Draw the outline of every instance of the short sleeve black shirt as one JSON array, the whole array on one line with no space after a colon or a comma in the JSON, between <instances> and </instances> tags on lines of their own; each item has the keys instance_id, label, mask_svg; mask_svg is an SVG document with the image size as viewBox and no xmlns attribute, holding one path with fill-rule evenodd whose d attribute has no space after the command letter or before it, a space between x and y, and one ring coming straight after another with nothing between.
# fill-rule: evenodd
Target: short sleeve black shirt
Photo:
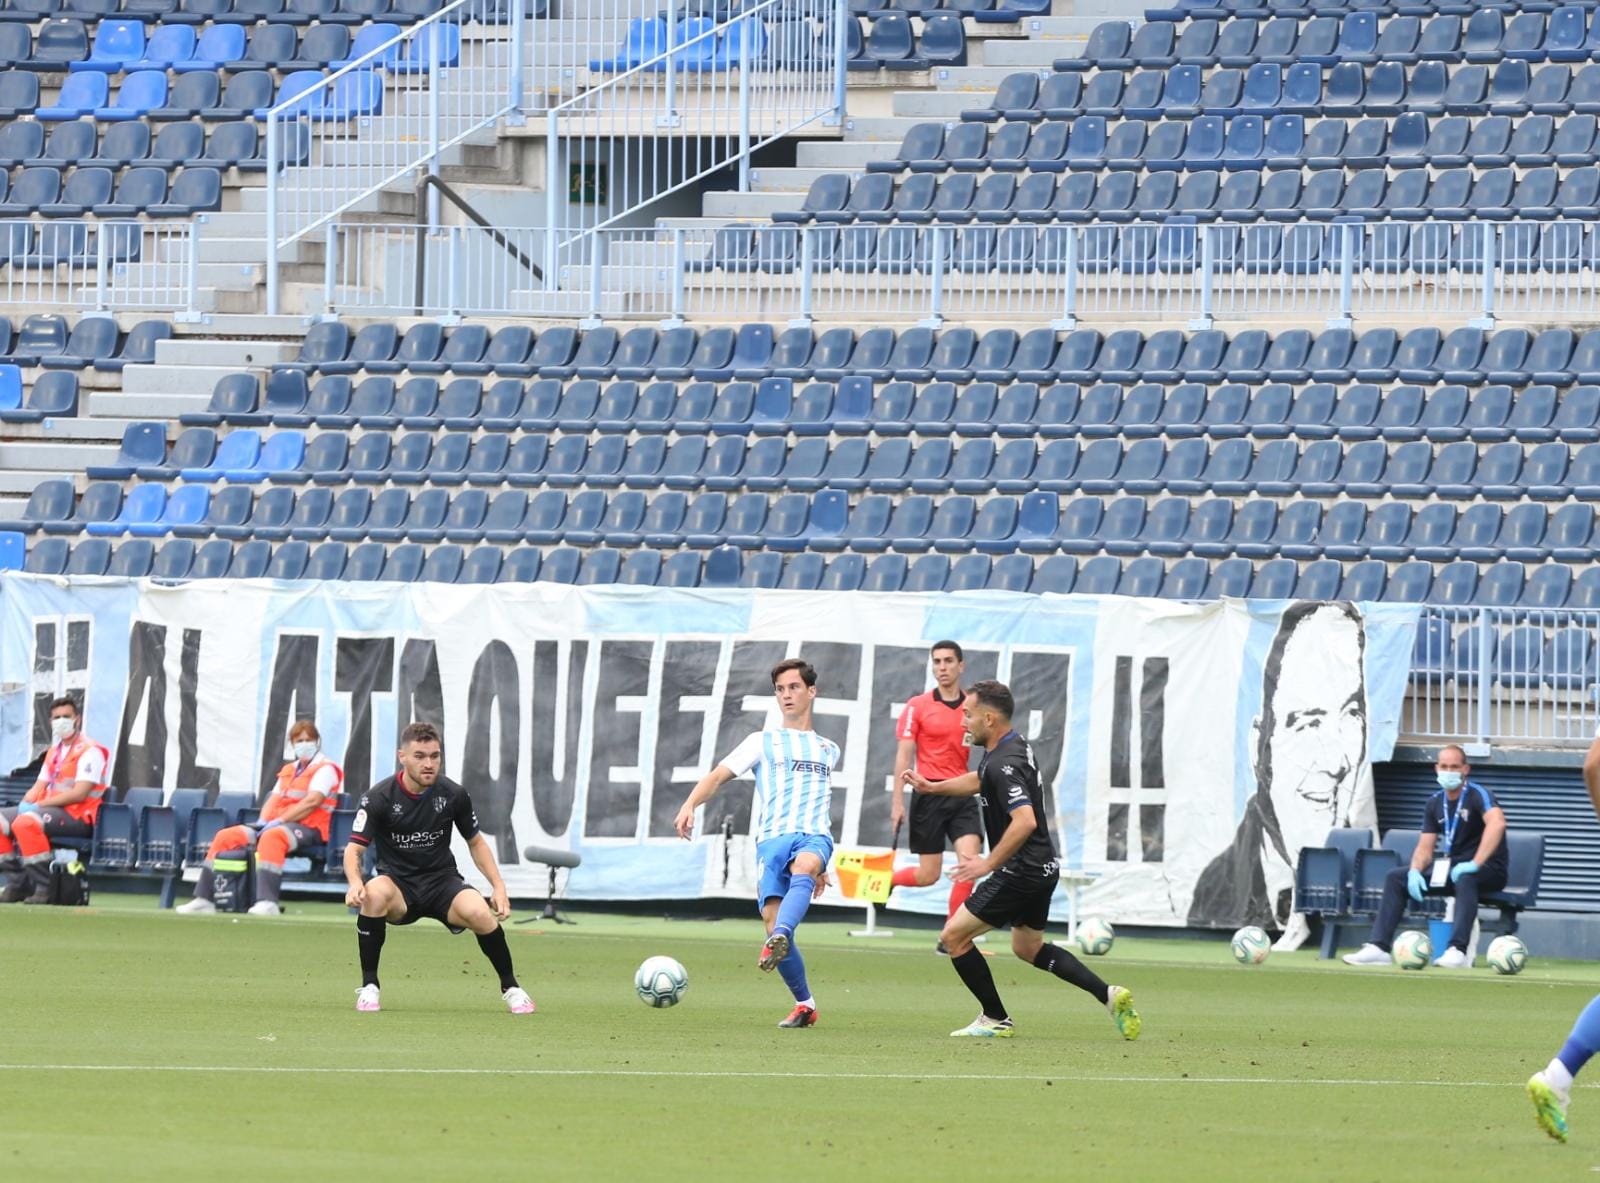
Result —
<instances>
[{"instance_id":1,"label":"short sleeve black shirt","mask_svg":"<svg viewBox=\"0 0 1600 1183\"><path fill-rule=\"evenodd\" d=\"M1436 792L1428 799L1421 832L1441 836L1441 846L1436 848L1453 863L1473 860L1483 837L1486 812L1499 804L1490 791L1478 783L1469 781L1463 787L1457 803L1451 803L1443 789ZM1487 866L1501 866L1507 862L1506 843L1502 840L1486 862ZM1442 838L1452 818L1456 819L1451 849L1442 851Z\"/></svg>"},{"instance_id":2,"label":"short sleeve black shirt","mask_svg":"<svg viewBox=\"0 0 1600 1183\"><path fill-rule=\"evenodd\" d=\"M1009 825L1011 812L1024 805L1032 806L1037 825L1033 832L1001 869L1031 876L1054 874L1057 864L1057 855L1051 836L1038 769L1028 742L1013 730L982 757L979 767L980 795L990 848L997 846Z\"/></svg>"},{"instance_id":3,"label":"short sleeve black shirt","mask_svg":"<svg viewBox=\"0 0 1600 1183\"><path fill-rule=\"evenodd\" d=\"M480 832L469 794L462 786L442 776L420 796L407 791L397 774L374 785L362 796L350 840L362 846L375 845L379 873L410 879L441 873L460 873L450 849L452 826L468 841Z\"/></svg>"}]
</instances>

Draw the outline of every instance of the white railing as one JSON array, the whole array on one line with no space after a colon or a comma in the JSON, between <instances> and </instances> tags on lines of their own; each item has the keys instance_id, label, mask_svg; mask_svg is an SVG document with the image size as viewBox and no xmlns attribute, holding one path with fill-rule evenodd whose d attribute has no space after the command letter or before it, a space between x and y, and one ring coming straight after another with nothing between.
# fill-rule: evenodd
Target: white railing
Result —
<instances>
[{"instance_id":1,"label":"white railing","mask_svg":"<svg viewBox=\"0 0 1600 1183\"><path fill-rule=\"evenodd\" d=\"M715 173L736 167L739 190L748 190L751 152L809 124L840 120L844 109L845 47L841 33L848 13L844 0L764 0L737 12L686 18L675 4L640 29L635 39L618 57L593 61L578 93L546 111L546 189L544 271L554 280L576 253L588 253L578 242L639 215L656 201Z\"/></svg>"},{"instance_id":2,"label":"white railing","mask_svg":"<svg viewBox=\"0 0 1600 1183\"><path fill-rule=\"evenodd\" d=\"M1536 742L1542 746L1588 747L1600 722L1596 646L1600 631L1600 612L1477 607L1429 607L1420 619L1409 692L1403 712L1400 731L1408 736L1441 741Z\"/></svg>"},{"instance_id":3,"label":"white railing","mask_svg":"<svg viewBox=\"0 0 1600 1183\"><path fill-rule=\"evenodd\" d=\"M1260 234L1257 227L1182 224L992 225L905 224L836 226L763 224L594 230L553 245L543 228L419 228L342 224L330 236L324 296L329 310L405 310L429 316L506 313L610 319L974 321L1025 321L1070 327L1080 319L1184 319L1196 325L1255 319L1446 319L1488 323L1498 316L1571 319L1600 318L1600 237L1588 223L1572 221L1422 222L1298 223ZM411 279L420 269L429 277L420 294ZM546 278L533 278L526 261L537 260Z\"/></svg>"},{"instance_id":4,"label":"white railing","mask_svg":"<svg viewBox=\"0 0 1600 1183\"><path fill-rule=\"evenodd\" d=\"M520 107L525 93L527 36L524 0L510 0L507 25L499 24L503 0L457 0L300 92L285 98L266 112L266 190L268 311L278 311L281 262L290 245L390 185L422 169L437 172L445 152Z\"/></svg>"},{"instance_id":5,"label":"white railing","mask_svg":"<svg viewBox=\"0 0 1600 1183\"><path fill-rule=\"evenodd\" d=\"M58 308L86 311L145 310L171 312L183 317L197 316L198 276L197 238L206 216L183 221L161 221L52 219L48 221L0 220L0 250L6 266L0 267L0 304L31 309Z\"/></svg>"}]
</instances>

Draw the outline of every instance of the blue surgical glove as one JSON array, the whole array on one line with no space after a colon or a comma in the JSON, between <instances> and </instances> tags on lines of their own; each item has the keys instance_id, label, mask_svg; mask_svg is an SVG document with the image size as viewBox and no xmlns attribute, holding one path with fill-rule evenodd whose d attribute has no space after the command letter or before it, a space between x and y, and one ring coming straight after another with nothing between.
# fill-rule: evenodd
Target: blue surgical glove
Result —
<instances>
[{"instance_id":1,"label":"blue surgical glove","mask_svg":"<svg viewBox=\"0 0 1600 1183\"><path fill-rule=\"evenodd\" d=\"M1413 900L1419 903L1423 901L1426 885L1425 876L1418 870L1413 868L1408 871L1407 881L1408 885L1408 893Z\"/></svg>"},{"instance_id":2,"label":"blue surgical glove","mask_svg":"<svg viewBox=\"0 0 1600 1183\"><path fill-rule=\"evenodd\" d=\"M38 812L38 806L36 802L25 801L18 804L17 809L18 814L30 814Z\"/></svg>"},{"instance_id":3,"label":"blue surgical glove","mask_svg":"<svg viewBox=\"0 0 1600 1183\"><path fill-rule=\"evenodd\" d=\"M1453 866L1450 873L1450 878L1452 883L1458 882L1461 876L1478 872L1479 868L1477 863L1472 861L1466 861Z\"/></svg>"}]
</instances>

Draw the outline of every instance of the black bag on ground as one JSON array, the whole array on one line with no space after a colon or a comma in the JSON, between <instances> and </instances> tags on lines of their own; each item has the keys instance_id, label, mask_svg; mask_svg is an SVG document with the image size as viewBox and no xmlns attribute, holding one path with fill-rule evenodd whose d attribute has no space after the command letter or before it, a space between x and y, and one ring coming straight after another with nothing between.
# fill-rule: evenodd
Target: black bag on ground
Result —
<instances>
[{"instance_id":1,"label":"black bag on ground","mask_svg":"<svg viewBox=\"0 0 1600 1183\"><path fill-rule=\"evenodd\" d=\"M63 906L87 906L90 902L90 884L83 863L75 859L70 863L54 862L50 868L49 893L49 904Z\"/></svg>"},{"instance_id":2,"label":"black bag on ground","mask_svg":"<svg viewBox=\"0 0 1600 1183\"><path fill-rule=\"evenodd\" d=\"M254 858L252 850L218 852L213 861L214 886L212 898L219 912L243 913L253 904Z\"/></svg>"}]
</instances>

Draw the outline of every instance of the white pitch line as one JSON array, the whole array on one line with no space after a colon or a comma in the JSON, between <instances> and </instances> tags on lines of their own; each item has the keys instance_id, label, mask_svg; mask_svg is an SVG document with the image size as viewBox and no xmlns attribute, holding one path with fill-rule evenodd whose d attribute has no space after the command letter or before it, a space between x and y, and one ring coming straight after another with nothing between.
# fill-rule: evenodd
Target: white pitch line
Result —
<instances>
[{"instance_id":1,"label":"white pitch line","mask_svg":"<svg viewBox=\"0 0 1600 1183\"><path fill-rule=\"evenodd\" d=\"M1066 1084L1204 1084L1217 1085L1419 1087L1515 1089L1521 1082L1381 1079L1219 1077L1127 1075L1091 1075L1073 1076L1045 1073L897 1073L768 1071L515 1068L418 1068L353 1066L127 1065L101 1064L0 1064L0 1072L32 1071L214 1073L442 1076L568 1077L864 1080L930 1082L1024 1082L1059 1081Z\"/></svg>"}]
</instances>

